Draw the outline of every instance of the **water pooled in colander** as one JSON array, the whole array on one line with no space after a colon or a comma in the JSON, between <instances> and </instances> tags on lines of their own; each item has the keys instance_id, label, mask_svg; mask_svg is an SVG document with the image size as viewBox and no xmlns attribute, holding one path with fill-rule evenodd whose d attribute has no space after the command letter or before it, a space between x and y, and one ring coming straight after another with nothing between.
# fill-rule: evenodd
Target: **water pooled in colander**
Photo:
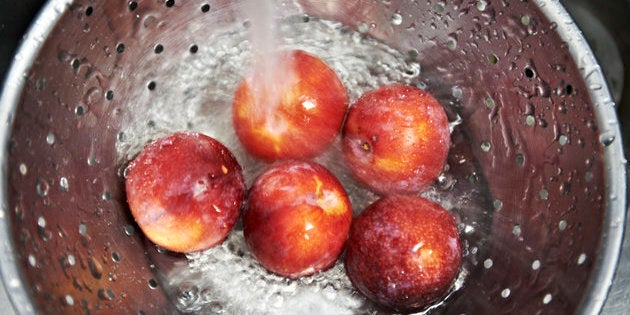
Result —
<instances>
[{"instance_id":1,"label":"water pooled in colander","mask_svg":"<svg viewBox=\"0 0 630 315\"><path fill-rule=\"evenodd\" d=\"M249 253L244 243L242 231L232 231L226 243L205 252L188 255L189 264L162 275L165 287L172 288L174 304L182 311L211 314L222 312L233 313L284 313L297 310L319 312L323 314L374 311L375 307L354 291L340 261L328 271L296 280L288 280L271 274L262 268ZM212 45L197 48L195 55L189 62L174 62L165 64L158 70L176 74L179 80L166 83L152 80L154 89L137 89L129 96L131 104L144 93L159 93L161 97L153 99L152 107L137 106L138 112L131 111L117 139L119 159L128 160L136 154L146 142L176 130L191 129L205 133L218 139L233 151L243 167L247 182L251 183L255 177L266 165L248 156L238 141L231 125L231 101L236 85L247 72L251 46L247 38L247 28L251 26L246 23L211 37ZM421 60L396 50L338 23L302 16L286 18L279 26L284 41L280 48L302 49L321 57L334 69L348 90L351 102L367 91L390 83L405 83L431 89L431 85L424 82L421 71ZM452 117L453 147L447 171L441 175L436 185L422 195L438 202L457 215L463 235L466 256L462 270L451 292L463 285L470 267L476 263L485 237L489 231L491 207L483 179L476 170L467 139L457 126L463 122L452 104L460 103L463 92L459 86L452 86L436 95ZM349 194L355 213L359 212L379 197L355 182L342 161L339 141L331 148L315 159L330 169L341 181ZM173 105L181 96L182 90L186 99L183 107Z\"/></svg>"}]
</instances>

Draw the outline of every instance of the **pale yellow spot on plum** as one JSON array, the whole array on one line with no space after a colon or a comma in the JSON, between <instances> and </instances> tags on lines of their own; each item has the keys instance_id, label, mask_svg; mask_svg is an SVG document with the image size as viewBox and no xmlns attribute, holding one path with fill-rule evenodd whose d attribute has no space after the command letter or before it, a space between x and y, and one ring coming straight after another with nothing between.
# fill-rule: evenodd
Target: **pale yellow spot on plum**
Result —
<instances>
[{"instance_id":1,"label":"pale yellow spot on plum","mask_svg":"<svg viewBox=\"0 0 630 315\"><path fill-rule=\"evenodd\" d=\"M261 143L266 143L272 147L274 152L278 153L282 151L282 146L280 145L283 141L291 127L286 120L282 119L278 117L268 117L261 122L258 126L254 128L254 132L257 136L255 137L260 140Z\"/></svg>"},{"instance_id":2,"label":"pale yellow spot on plum","mask_svg":"<svg viewBox=\"0 0 630 315\"><path fill-rule=\"evenodd\" d=\"M434 271L435 266L440 265L440 257L434 252L432 248L424 246L423 242L416 244L412 249L413 255L412 261L423 273L427 273L428 277Z\"/></svg>"},{"instance_id":3,"label":"pale yellow spot on plum","mask_svg":"<svg viewBox=\"0 0 630 315\"><path fill-rule=\"evenodd\" d=\"M164 215L151 224L143 226L143 230L147 237L155 243L168 249L179 251L186 251L192 246L196 245L203 235L204 230L200 222L176 218L170 215Z\"/></svg>"},{"instance_id":4,"label":"pale yellow spot on plum","mask_svg":"<svg viewBox=\"0 0 630 315\"><path fill-rule=\"evenodd\" d=\"M375 164L377 168L388 172L396 173L404 171L404 169L408 166L399 158L392 158L383 157L379 158L375 158Z\"/></svg>"},{"instance_id":5,"label":"pale yellow spot on plum","mask_svg":"<svg viewBox=\"0 0 630 315\"><path fill-rule=\"evenodd\" d=\"M315 177L316 187L315 191L316 199L316 203L322 210L328 214L333 215L339 215L344 214L348 210L346 205L343 201L343 197L336 191L324 188L323 182L317 177Z\"/></svg>"}]
</instances>

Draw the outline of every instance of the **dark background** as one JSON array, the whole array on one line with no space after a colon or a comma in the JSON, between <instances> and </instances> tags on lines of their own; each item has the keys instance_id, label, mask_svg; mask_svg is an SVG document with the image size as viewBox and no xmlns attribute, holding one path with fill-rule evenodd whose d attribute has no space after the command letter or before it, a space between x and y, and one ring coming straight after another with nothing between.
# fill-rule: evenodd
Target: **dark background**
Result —
<instances>
[{"instance_id":1,"label":"dark background","mask_svg":"<svg viewBox=\"0 0 630 315\"><path fill-rule=\"evenodd\" d=\"M22 37L26 33L31 21L35 16L45 1L43 0L0 0L0 81L3 82L14 53Z\"/></svg>"}]
</instances>

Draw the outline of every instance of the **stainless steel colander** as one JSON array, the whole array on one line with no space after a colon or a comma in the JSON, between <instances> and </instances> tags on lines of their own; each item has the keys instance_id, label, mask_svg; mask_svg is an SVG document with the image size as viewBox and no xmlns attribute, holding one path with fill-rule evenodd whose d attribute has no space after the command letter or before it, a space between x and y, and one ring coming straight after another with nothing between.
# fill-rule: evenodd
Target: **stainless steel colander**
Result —
<instances>
[{"instance_id":1,"label":"stainless steel colander","mask_svg":"<svg viewBox=\"0 0 630 315\"><path fill-rule=\"evenodd\" d=\"M596 313L601 308L614 272L622 235L626 201L625 168L619 129L611 98L598 65L572 20L557 1L466 0L452 1L302 1L278 2L281 17L298 17L307 27L310 19L338 20L365 37L373 38L393 47L422 68L420 84L445 101L450 115L462 117L454 142L463 144L449 157L449 165L465 175L456 180L484 181L487 207L476 220L488 220L487 230L475 231L475 225L462 225L462 234L472 234L466 266L468 274L462 286L433 312L450 314L473 313ZM239 13L240 1L198 0L139 1L53 0L46 5L23 42L4 87L0 109L3 171L1 184L2 278L18 313L94 314L99 313L156 314L178 312L173 297L178 289L169 285L164 275L186 263L187 258L160 250L145 239L127 210L122 175L127 161L141 146L133 146L169 130L206 128L190 122L173 122L152 105L165 99L175 106L186 102L194 93L223 94L192 84L178 90L182 74L172 70L183 64L192 72L217 42L208 39L246 21ZM190 109L190 118L215 112L204 107ZM466 207L458 210L461 220L465 219ZM159 130L152 134L141 134L145 130Z\"/></svg>"}]
</instances>

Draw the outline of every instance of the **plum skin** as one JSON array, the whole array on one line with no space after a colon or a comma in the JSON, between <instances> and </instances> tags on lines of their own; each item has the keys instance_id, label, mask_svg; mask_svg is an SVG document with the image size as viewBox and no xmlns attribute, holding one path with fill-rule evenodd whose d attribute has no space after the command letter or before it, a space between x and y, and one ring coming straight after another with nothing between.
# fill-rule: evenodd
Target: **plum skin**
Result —
<instances>
[{"instance_id":1,"label":"plum skin","mask_svg":"<svg viewBox=\"0 0 630 315\"><path fill-rule=\"evenodd\" d=\"M453 216L438 204L420 197L404 195L391 195L380 199L368 207L354 220L350 232L344 261L347 274L356 289L371 300L380 305L399 312L411 312L421 310L444 295L451 285L458 272L461 261L461 244L455 220Z\"/></svg>"},{"instance_id":2,"label":"plum skin","mask_svg":"<svg viewBox=\"0 0 630 315\"><path fill-rule=\"evenodd\" d=\"M254 72L240 82L235 93L232 109L233 117L233 125L240 142L251 155L268 162L289 159L304 159L313 157L325 150L334 140L340 132L348 103L348 96L343 84L334 71L319 58L300 50L280 51L278 59L285 63L278 70L274 77L269 78ZM272 82L258 82L262 80L275 80Z\"/></svg>"},{"instance_id":3,"label":"plum skin","mask_svg":"<svg viewBox=\"0 0 630 315\"><path fill-rule=\"evenodd\" d=\"M204 250L214 246L225 240L237 221L245 198L246 189L241 167L230 151L218 141L202 134L190 132L178 132L159 139L149 144L130 162L126 171L125 180L126 195L132 215L147 238L157 245L169 250L182 253Z\"/></svg>"},{"instance_id":4,"label":"plum skin","mask_svg":"<svg viewBox=\"0 0 630 315\"><path fill-rule=\"evenodd\" d=\"M244 236L249 249L262 266L273 273L289 278L296 278L310 275L316 272L327 269L333 265L343 250L353 216L351 205L346 192L334 175L324 167L314 162L289 160L274 164L262 173L255 181L250 190L246 206L242 217Z\"/></svg>"},{"instance_id":5,"label":"plum skin","mask_svg":"<svg viewBox=\"0 0 630 315\"><path fill-rule=\"evenodd\" d=\"M414 194L422 191L436 179L443 169L450 146L450 132L448 118L444 110L435 98L425 91L408 85L392 84L364 93L350 108L343 130L343 152L348 168L359 181L381 195L392 194Z\"/></svg>"}]
</instances>

